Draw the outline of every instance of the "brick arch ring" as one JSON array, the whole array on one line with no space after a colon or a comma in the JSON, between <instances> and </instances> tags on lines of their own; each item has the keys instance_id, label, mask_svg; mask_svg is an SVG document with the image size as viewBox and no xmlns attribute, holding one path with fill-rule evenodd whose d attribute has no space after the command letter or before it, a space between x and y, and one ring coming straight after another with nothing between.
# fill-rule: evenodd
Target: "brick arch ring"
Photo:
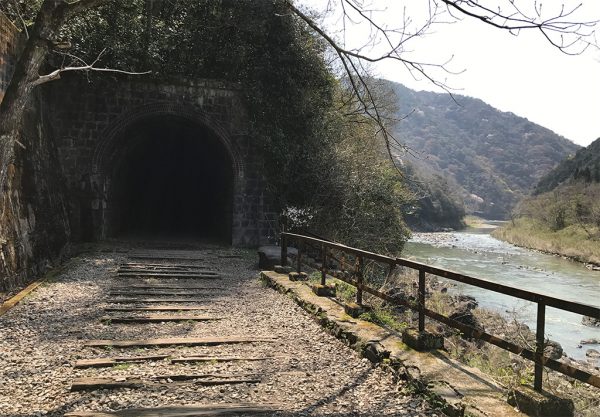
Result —
<instances>
[{"instance_id":1,"label":"brick arch ring","mask_svg":"<svg viewBox=\"0 0 600 417\"><path fill-rule=\"evenodd\" d=\"M92 175L104 176L108 166L112 160L112 156L119 146L118 141L124 131L130 126L149 117L164 116L176 116L207 128L219 139L229 155L231 160L234 181L244 178L244 164L239 151L230 138L225 128L203 111L193 107L174 103L159 102L138 107L124 113L111 123L101 134L103 138L95 148L92 160Z\"/></svg>"}]
</instances>

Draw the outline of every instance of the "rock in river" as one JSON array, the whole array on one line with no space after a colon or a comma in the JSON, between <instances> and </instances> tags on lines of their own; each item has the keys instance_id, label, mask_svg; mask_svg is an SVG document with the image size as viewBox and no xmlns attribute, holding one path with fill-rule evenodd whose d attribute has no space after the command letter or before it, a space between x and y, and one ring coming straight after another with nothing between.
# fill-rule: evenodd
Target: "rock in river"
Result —
<instances>
[{"instance_id":1,"label":"rock in river","mask_svg":"<svg viewBox=\"0 0 600 417\"><path fill-rule=\"evenodd\" d=\"M582 324L587 326L594 327L600 327L600 318L596 318L587 316L583 316L582 319Z\"/></svg>"}]
</instances>

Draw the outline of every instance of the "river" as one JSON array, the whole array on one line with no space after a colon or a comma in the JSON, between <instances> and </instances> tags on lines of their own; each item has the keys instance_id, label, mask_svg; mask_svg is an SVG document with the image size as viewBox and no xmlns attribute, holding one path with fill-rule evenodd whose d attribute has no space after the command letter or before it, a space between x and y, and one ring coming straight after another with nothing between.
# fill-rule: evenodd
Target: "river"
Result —
<instances>
[{"instance_id":1,"label":"river","mask_svg":"<svg viewBox=\"0 0 600 417\"><path fill-rule=\"evenodd\" d=\"M406 245L402 256L442 268L507 285L564 299L596 306L600 306L600 271L589 270L582 264L558 257L520 248L494 238L490 234L495 226L493 222L483 227L467 229L463 231L444 233L415 233L413 237ZM546 314L546 336L560 343L568 356L580 360L586 360L585 351L590 348L600 350L600 345L585 345L579 348L581 339L600 339L600 329L581 325L581 315L571 313L548 307ZM535 331L536 305L530 302L499 294L465 284L457 283L456 291L475 297L481 307L497 311L506 316L516 314L519 319Z\"/></svg>"}]
</instances>

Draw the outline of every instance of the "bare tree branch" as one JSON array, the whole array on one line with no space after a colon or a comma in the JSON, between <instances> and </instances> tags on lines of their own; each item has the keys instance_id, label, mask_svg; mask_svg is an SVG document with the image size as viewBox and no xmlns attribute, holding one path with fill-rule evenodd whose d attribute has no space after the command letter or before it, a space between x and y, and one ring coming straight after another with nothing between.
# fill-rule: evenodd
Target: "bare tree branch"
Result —
<instances>
[{"instance_id":1,"label":"bare tree branch","mask_svg":"<svg viewBox=\"0 0 600 417\"><path fill-rule=\"evenodd\" d=\"M450 10L455 10L466 16L473 18L498 29L506 30L516 35L522 30L538 30L547 41L562 52L569 55L578 55L584 52L594 42L585 40L594 37L595 33L594 27L600 22L599 20L577 21L570 18L581 8L582 2L566 10L564 3L560 5L560 9L548 18L544 18L542 12L542 4L536 0L533 4L535 15L529 15L520 7L516 4L516 0L507 0L508 5L513 11L503 11L501 7L495 10L482 4L477 0L429 0L434 2L441 1ZM580 46L575 50L571 49Z\"/></svg>"},{"instance_id":2,"label":"bare tree branch","mask_svg":"<svg viewBox=\"0 0 600 417\"><path fill-rule=\"evenodd\" d=\"M151 71L138 72L126 71L117 69L109 68L95 67L105 53L107 49L105 47L90 65L81 58L69 53L59 52L58 53L72 59L72 63L77 62L83 65L74 66L70 65L62 66L48 74L41 75L31 83L35 86L60 79L62 73L78 71L85 72L108 72L129 75L146 75L151 73Z\"/></svg>"},{"instance_id":3,"label":"bare tree branch","mask_svg":"<svg viewBox=\"0 0 600 417\"><path fill-rule=\"evenodd\" d=\"M32 82L32 86L36 86L52 81L57 80L61 78L61 74L66 72L81 71L107 72L131 75L146 75L151 73L151 71L139 72L133 72L121 70L110 68L105 68L95 67L91 64L89 65L80 66L72 67L63 67L53 71L51 73L44 75L40 75L38 79Z\"/></svg>"}]
</instances>

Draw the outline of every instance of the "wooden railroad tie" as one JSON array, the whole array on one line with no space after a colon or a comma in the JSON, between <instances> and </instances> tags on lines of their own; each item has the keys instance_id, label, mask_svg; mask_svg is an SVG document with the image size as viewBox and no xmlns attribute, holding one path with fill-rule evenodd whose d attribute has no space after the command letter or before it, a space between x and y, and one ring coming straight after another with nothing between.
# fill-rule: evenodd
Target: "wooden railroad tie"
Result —
<instances>
[{"instance_id":1,"label":"wooden railroad tie","mask_svg":"<svg viewBox=\"0 0 600 417\"><path fill-rule=\"evenodd\" d=\"M165 305L159 305L157 306L150 306L128 307L108 307L104 308L104 312L140 312L163 311L208 311L212 309L204 306L187 306Z\"/></svg>"},{"instance_id":2,"label":"wooden railroad tie","mask_svg":"<svg viewBox=\"0 0 600 417\"><path fill-rule=\"evenodd\" d=\"M142 290L138 291L134 290L127 291L109 291L108 296L123 296L127 297L132 296L188 296L190 297L195 296L206 297L210 293L215 291L213 290L207 290L204 292L198 292L198 289L194 292L190 291L154 291Z\"/></svg>"},{"instance_id":3,"label":"wooden railroad tie","mask_svg":"<svg viewBox=\"0 0 600 417\"><path fill-rule=\"evenodd\" d=\"M198 298L135 298L131 297L129 298L110 298L106 300L106 302L116 304L125 304L138 303L142 304L159 303L194 303L198 302Z\"/></svg>"},{"instance_id":4,"label":"wooden railroad tie","mask_svg":"<svg viewBox=\"0 0 600 417\"><path fill-rule=\"evenodd\" d=\"M78 360L74 365L75 368L92 368L109 367L114 366L120 364L129 364L150 361L158 361L167 359L170 355L147 355L145 356L121 357L104 358L90 359L86 359Z\"/></svg>"},{"instance_id":5,"label":"wooden railroad tie","mask_svg":"<svg viewBox=\"0 0 600 417\"><path fill-rule=\"evenodd\" d=\"M125 324L130 323L151 323L170 322L193 321L211 321L224 319L224 317L206 316L184 315L171 315L149 314L142 316L125 316L127 317L120 316L116 317L108 316L103 317L99 320L106 323L121 323Z\"/></svg>"},{"instance_id":6,"label":"wooden railroad tie","mask_svg":"<svg viewBox=\"0 0 600 417\"><path fill-rule=\"evenodd\" d=\"M110 290L127 290L134 289L139 290L143 289L154 290L196 290L194 289L203 290L216 290L223 289L223 287L215 287L191 285L165 284L131 284L127 285L122 285L112 286Z\"/></svg>"},{"instance_id":7,"label":"wooden railroad tie","mask_svg":"<svg viewBox=\"0 0 600 417\"><path fill-rule=\"evenodd\" d=\"M255 376L241 375L194 374L190 375L175 375L153 376L151 381L146 380L136 377L113 377L91 378L86 377L80 378L76 378L71 385L71 391L77 391L107 389L130 388L130 389L141 388L154 385L163 385L170 384L176 381L188 381L194 385L211 386L218 385L247 384L260 383L261 379Z\"/></svg>"},{"instance_id":8,"label":"wooden railroad tie","mask_svg":"<svg viewBox=\"0 0 600 417\"><path fill-rule=\"evenodd\" d=\"M160 263L138 262L124 262L119 265L120 268L139 268L137 267L146 268L165 268L163 269L171 268L178 269L182 268L197 269L207 269L206 265L200 264L194 264L172 263Z\"/></svg>"},{"instance_id":9,"label":"wooden railroad tie","mask_svg":"<svg viewBox=\"0 0 600 417\"><path fill-rule=\"evenodd\" d=\"M210 356L190 355L171 359L169 355L148 355L144 356L136 356L128 357L124 356L77 360L74 365L75 368L95 368L110 367L122 364L132 364L153 361L159 361L169 359L171 364L182 363L205 362L233 362L256 361L263 361L273 359L272 357L243 357L225 356L221 357L217 356Z\"/></svg>"},{"instance_id":10,"label":"wooden railroad tie","mask_svg":"<svg viewBox=\"0 0 600 417\"><path fill-rule=\"evenodd\" d=\"M213 274L217 272L215 270L209 269L178 268L177 269L169 268L122 268L122 267L117 270L117 273L164 273L175 274L179 273L200 274L206 273L209 274Z\"/></svg>"},{"instance_id":11,"label":"wooden railroad tie","mask_svg":"<svg viewBox=\"0 0 600 417\"><path fill-rule=\"evenodd\" d=\"M117 273L117 277L129 278L133 277L150 278L163 278L196 279L220 279L221 275L215 272L213 273L183 273L185 272L177 273L148 272L138 271L140 272L129 272Z\"/></svg>"},{"instance_id":12,"label":"wooden railroad tie","mask_svg":"<svg viewBox=\"0 0 600 417\"><path fill-rule=\"evenodd\" d=\"M261 342L265 343L274 342L276 338L244 337L208 337L204 338L161 338L151 339L129 340L89 340L82 345L85 347L123 347L121 348L134 347L161 346L214 346L224 344L229 344L250 343Z\"/></svg>"},{"instance_id":13,"label":"wooden railroad tie","mask_svg":"<svg viewBox=\"0 0 600 417\"><path fill-rule=\"evenodd\" d=\"M234 356L226 357L205 356L195 355L185 355L180 358L175 358L171 359L171 363L179 363L202 362L232 362L255 361L264 361L269 360L274 358L272 357L232 357Z\"/></svg>"},{"instance_id":14,"label":"wooden railroad tie","mask_svg":"<svg viewBox=\"0 0 600 417\"><path fill-rule=\"evenodd\" d=\"M207 261L207 258L205 257L183 256L170 254L159 255L161 254L141 254L131 255L131 254L127 256L131 259L137 259L158 261L159 260L171 260L194 261Z\"/></svg>"},{"instance_id":15,"label":"wooden railroad tie","mask_svg":"<svg viewBox=\"0 0 600 417\"><path fill-rule=\"evenodd\" d=\"M168 407L126 409L117 411L100 411L96 412L92 411L83 411L66 413L64 417L205 417L232 417L240 415L250 415L254 416L278 411L278 406L269 404L265 405L251 404L216 404L214 405L166 406Z\"/></svg>"}]
</instances>

